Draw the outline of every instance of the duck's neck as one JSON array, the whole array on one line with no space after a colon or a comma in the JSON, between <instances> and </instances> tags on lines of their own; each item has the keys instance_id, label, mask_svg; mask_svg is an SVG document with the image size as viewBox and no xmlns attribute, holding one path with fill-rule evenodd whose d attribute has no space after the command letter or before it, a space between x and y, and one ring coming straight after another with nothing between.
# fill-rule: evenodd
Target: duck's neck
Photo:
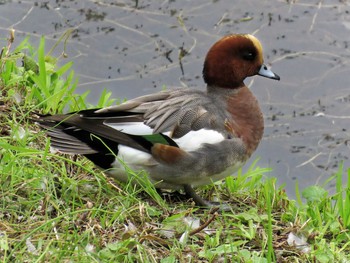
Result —
<instances>
[{"instance_id":1,"label":"duck's neck","mask_svg":"<svg viewBox=\"0 0 350 263\"><path fill-rule=\"evenodd\" d=\"M250 90L250 89L243 84L241 87L232 89L212 87L208 87L208 93L213 92L215 88L215 93L225 97L224 99L226 102L227 107L226 109L230 116L231 117L229 121L235 136L241 138L245 144L247 148L247 152L249 156L254 152L258 145L263 135L264 127L264 122L262 113L256 98Z\"/></svg>"}]
</instances>

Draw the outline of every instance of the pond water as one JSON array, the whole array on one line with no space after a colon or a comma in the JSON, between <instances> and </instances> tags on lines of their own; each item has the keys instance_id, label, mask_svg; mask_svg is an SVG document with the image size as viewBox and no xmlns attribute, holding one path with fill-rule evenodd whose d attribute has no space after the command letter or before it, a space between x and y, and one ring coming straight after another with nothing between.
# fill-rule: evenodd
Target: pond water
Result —
<instances>
[{"instance_id":1,"label":"pond water","mask_svg":"<svg viewBox=\"0 0 350 263\"><path fill-rule=\"evenodd\" d=\"M74 69L79 79L79 92L91 90L88 100L95 104L103 88L112 92L114 97L126 99L168 88L183 86L204 89L201 73L204 56L211 45L223 35L233 33L254 33L264 45L265 60L281 78L280 82L257 77L246 80L259 100L265 116L266 125L264 138L252 159L260 158L258 166L272 168L270 175L278 178L278 185L284 184L289 195L294 197L296 180L302 189L308 185L321 184L337 170L340 162L344 161L345 167L350 167L349 155L350 87L350 51L350 1L344 0L262 0L196 0L142 1L82 0L12 1L0 0L0 35L4 44L9 28L15 28L17 44L27 35L31 35L31 42L36 46L41 35L46 36L48 46L52 46L67 29L75 28L67 46L68 61L74 60ZM63 49L60 44L57 55ZM186 55L180 60L180 53Z\"/></svg>"}]
</instances>

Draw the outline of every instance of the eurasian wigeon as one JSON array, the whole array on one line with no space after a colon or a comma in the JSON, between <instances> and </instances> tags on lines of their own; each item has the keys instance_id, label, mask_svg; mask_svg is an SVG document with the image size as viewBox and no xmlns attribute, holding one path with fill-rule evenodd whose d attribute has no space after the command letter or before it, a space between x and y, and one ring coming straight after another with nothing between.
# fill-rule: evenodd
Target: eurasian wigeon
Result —
<instances>
[{"instance_id":1,"label":"eurasian wigeon","mask_svg":"<svg viewBox=\"0 0 350 263\"><path fill-rule=\"evenodd\" d=\"M169 189L183 189L200 207L210 204L195 193L192 187L209 184L231 175L246 162L256 149L263 135L264 126L263 117L257 99L243 82L246 77L258 75L277 80L281 79L263 64L263 53L261 44L257 38L248 34L232 34L222 38L211 47L204 62L203 77L207 86L206 91L182 88L174 90L169 90L139 97L118 105L100 109L85 110L66 114L40 117L37 121L47 131L52 147L63 153L84 155L99 167L104 170L106 174L124 182L128 180L125 165L135 171L145 171L156 188Z\"/></svg>"}]
</instances>

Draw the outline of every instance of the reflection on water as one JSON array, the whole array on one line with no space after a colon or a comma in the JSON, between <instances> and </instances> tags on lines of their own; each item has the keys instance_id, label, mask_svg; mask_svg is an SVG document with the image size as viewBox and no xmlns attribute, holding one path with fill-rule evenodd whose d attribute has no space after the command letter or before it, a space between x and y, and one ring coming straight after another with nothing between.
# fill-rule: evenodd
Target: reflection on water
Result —
<instances>
[{"instance_id":1,"label":"reflection on water","mask_svg":"<svg viewBox=\"0 0 350 263\"><path fill-rule=\"evenodd\" d=\"M259 166L268 166L274 168L270 175L278 177L279 184L285 184L288 194L294 195L295 179L301 187L325 181L337 168L341 160L349 167L349 135L350 103L349 76L350 7L348 1L285 1L281 0L267 1L240 0L232 4L231 0L159 1L130 1L56 0L39 2L23 1L0 1L0 35L7 36L7 28L16 28L17 40L31 34L31 42L37 43L41 35L45 35L51 45L67 28L75 28L67 47L68 60L75 60L74 68L80 79L79 91L91 90L89 101L95 102L103 87L112 91L115 97L130 98L158 90L180 86L204 88L201 74L203 59L209 47L222 36L229 33L254 33L262 42L265 48L266 62L273 66L273 70L281 76L281 82L274 82L258 77L247 80L260 102L265 115L266 123L265 137L254 157L260 157Z\"/></svg>"}]
</instances>

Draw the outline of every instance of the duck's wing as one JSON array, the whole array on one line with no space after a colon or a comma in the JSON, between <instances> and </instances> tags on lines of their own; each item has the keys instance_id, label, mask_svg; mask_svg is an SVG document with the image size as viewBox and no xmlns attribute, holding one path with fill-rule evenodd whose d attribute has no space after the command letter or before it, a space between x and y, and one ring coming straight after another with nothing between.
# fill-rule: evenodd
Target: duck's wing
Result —
<instances>
[{"instance_id":1,"label":"duck's wing","mask_svg":"<svg viewBox=\"0 0 350 263\"><path fill-rule=\"evenodd\" d=\"M62 115L53 115L41 116L36 120L40 126L47 130L48 135L51 137L52 147L64 153L71 153L87 155L92 154L105 154L113 152L117 155L118 145L124 145L134 149L156 155L155 149L175 151L180 155L185 154L173 148L180 147L174 140L182 137L191 131L197 131L204 128L217 130L217 126L218 113L215 118L209 107L213 107L213 103L203 92L194 90L174 90L176 91L162 92L137 98L124 103L120 105L101 109L86 110ZM166 146L162 148L156 148L162 145ZM152 147L157 144L159 145L155 148Z\"/></svg>"},{"instance_id":2,"label":"duck's wing","mask_svg":"<svg viewBox=\"0 0 350 263\"><path fill-rule=\"evenodd\" d=\"M138 114L139 120L143 122L148 127L150 127L153 134L170 132L169 136L172 138L179 138L191 131L196 131L204 128L206 129L221 130L224 123L225 116L218 110L215 102L203 92L198 90L179 89L172 91L158 93L144 96L131 100L120 105L105 108L95 111L96 115L107 116L115 116L105 120L105 124L109 125L119 130L124 129L129 131L126 126L127 122L126 119L114 117L122 112L132 114ZM130 119L131 126L135 123Z\"/></svg>"}]
</instances>

